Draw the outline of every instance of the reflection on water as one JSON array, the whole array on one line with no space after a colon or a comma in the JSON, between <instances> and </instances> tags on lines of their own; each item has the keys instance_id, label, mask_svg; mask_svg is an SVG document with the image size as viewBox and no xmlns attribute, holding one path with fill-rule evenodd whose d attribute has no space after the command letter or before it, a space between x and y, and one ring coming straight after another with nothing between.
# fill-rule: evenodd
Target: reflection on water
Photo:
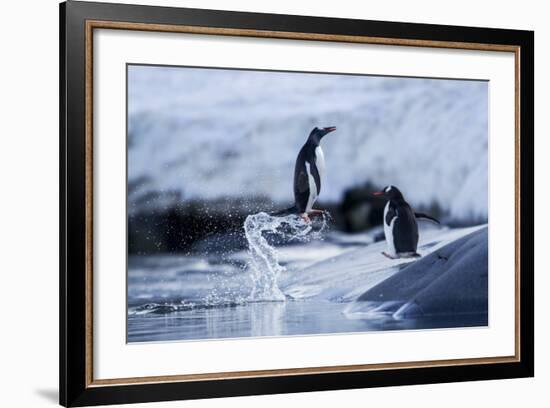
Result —
<instances>
[{"instance_id":1,"label":"reflection on water","mask_svg":"<svg viewBox=\"0 0 550 408\"><path fill-rule=\"evenodd\" d=\"M324 301L307 301L270 302L251 303L227 307L206 308L162 314L130 315L128 322L128 342L231 338L343 333L383 330L422 329L473 326L483 326L487 324L487 315L475 315L421 319L397 320L391 318L347 319L344 310L347 304Z\"/></svg>"}]
</instances>

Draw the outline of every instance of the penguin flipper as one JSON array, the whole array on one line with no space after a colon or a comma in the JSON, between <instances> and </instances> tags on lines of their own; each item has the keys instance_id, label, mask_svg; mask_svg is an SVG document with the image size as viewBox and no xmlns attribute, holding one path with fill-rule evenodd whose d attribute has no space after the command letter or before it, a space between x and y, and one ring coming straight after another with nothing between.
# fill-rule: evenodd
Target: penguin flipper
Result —
<instances>
[{"instance_id":1,"label":"penguin flipper","mask_svg":"<svg viewBox=\"0 0 550 408\"><path fill-rule=\"evenodd\" d=\"M295 207L298 213L303 213L306 209L310 194L309 178L304 165L303 168L296 171L295 174L294 185L294 189Z\"/></svg>"},{"instance_id":2,"label":"penguin flipper","mask_svg":"<svg viewBox=\"0 0 550 408\"><path fill-rule=\"evenodd\" d=\"M419 213L415 212L414 214L416 218L420 219L421 218L427 219L432 221L438 224L440 224L440 221L435 218L423 213Z\"/></svg>"},{"instance_id":3,"label":"penguin flipper","mask_svg":"<svg viewBox=\"0 0 550 408\"><path fill-rule=\"evenodd\" d=\"M306 169L303 170L298 172L296 176L295 183L295 188L297 193L302 193L309 192L309 178L305 170Z\"/></svg>"},{"instance_id":4,"label":"penguin flipper","mask_svg":"<svg viewBox=\"0 0 550 408\"><path fill-rule=\"evenodd\" d=\"M392 219L397 216L397 212L393 204L390 202L388 206L388 210L385 217L385 221L386 225L390 226L391 224Z\"/></svg>"}]
</instances>

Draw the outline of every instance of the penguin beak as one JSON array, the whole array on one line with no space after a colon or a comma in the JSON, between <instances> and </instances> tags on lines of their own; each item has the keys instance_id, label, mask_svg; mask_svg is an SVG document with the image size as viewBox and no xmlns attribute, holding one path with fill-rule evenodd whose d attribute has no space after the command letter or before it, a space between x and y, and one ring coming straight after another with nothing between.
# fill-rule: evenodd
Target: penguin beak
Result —
<instances>
[{"instance_id":1,"label":"penguin beak","mask_svg":"<svg viewBox=\"0 0 550 408\"><path fill-rule=\"evenodd\" d=\"M384 192L382 191L378 192L374 192L373 195L374 196L383 196L384 194Z\"/></svg>"},{"instance_id":2,"label":"penguin beak","mask_svg":"<svg viewBox=\"0 0 550 408\"><path fill-rule=\"evenodd\" d=\"M326 127L324 128L325 132L325 134L327 134L336 130L336 127L332 126L330 127Z\"/></svg>"}]
</instances>

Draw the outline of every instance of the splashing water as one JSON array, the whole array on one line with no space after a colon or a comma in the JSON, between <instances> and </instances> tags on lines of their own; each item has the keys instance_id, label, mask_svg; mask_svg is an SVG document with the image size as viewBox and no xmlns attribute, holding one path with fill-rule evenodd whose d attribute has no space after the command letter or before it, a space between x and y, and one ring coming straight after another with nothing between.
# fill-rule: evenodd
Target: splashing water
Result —
<instances>
[{"instance_id":1,"label":"splashing water","mask_svg":"<svg viewBox=\"0 0 550 408\"><path fill-rule=\"evenodd\" d=\"M323 214L320 228L311 223L306 223L299 217L295 215L280 217L272 216L264 212L247 216L244 225L245 235L248 242L250 259L249 263L250 275L253 284L253 288L250 297L250 301L285 301L285 296L278 286L278 277L286 269L278 262L278 253L275 247L268 242L265 235L275 236L290 241L307 241L320 238L327 225L327 217Z\"/></svg>"}]
</instances>

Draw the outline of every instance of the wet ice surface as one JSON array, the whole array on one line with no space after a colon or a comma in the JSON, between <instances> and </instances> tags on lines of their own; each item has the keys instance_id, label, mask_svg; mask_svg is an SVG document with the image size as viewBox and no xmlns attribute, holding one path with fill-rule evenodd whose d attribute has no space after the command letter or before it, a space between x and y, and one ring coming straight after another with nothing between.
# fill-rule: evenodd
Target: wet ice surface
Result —
<instances>
[{"instance_id":1,"label":"wet ice surface","mask_svg":"<svg viewBox=\"0 0 550 408\"><path fill-rule=\"evenodd\" d=\"M231 306L199 309L162 314L150 314L130 317L128 322L129 342L185 340L235 338L266 336L308 335L315 334L349 333L384 330L423 329L475 326L486 326L486 316L478 314L453 316L445 316L398 320L387 317L349 319L344 312L347 304L313 300L292 300L284 302L271 302L251 303Z\"/></svg>"},{"instance_id":2,"label":"wet ice surface","mask_svg":"<svg viewBox=\"0 0 550 408\"><path fill-rule=\"evenodd\" d=\"M385 248L385 242L373 242L372 234L343 235L333 232L305 231L302 225L290 218L284 223L260 213L250 220L246 232L251 250L230 253L223 255L167 256L130 257L128 271L128 342L134 342L300 335L360 332L382 330L417 329L480 326L487 326L487 311L480 309L469 310L465 313L396 316L392 313L364 313L365 304L358 301L361 296L395 276L413 263L414 259L389 260L380 254ZM447 245L483 228L473 227L460 229L436 228L422 228L419 252L430 263L429 254L436 253ZM264 236L275 232L295 238L289 245L271 246ZM367 309L372 310L370 302Z\"/></svg>"}]
</instances>

